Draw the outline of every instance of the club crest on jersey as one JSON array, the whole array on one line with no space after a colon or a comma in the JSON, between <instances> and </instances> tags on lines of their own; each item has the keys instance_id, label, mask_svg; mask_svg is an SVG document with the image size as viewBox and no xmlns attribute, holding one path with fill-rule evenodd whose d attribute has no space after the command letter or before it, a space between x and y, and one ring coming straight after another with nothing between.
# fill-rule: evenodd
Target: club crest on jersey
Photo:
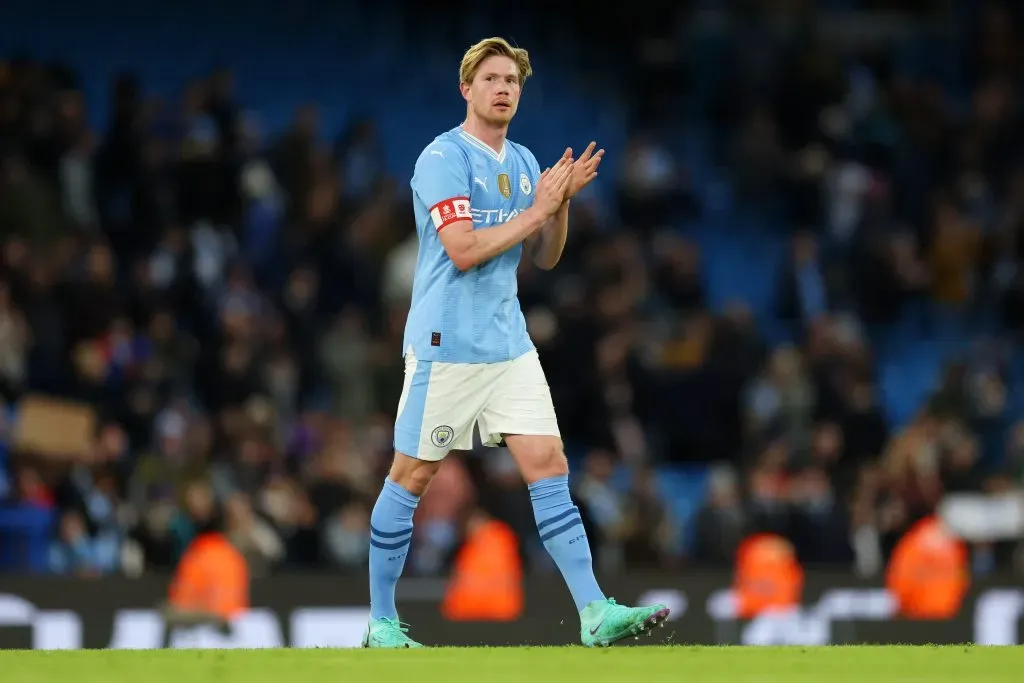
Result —
<instances>
[{"instance_id":1,"label":"club crest on jersey","mask_svg":"<svg viewBox=\"0 0 1024 683\"><path fill-rule=\"evenodd\" d=\"M507 199L511 198L512 190L510 178L507 174L498 174L497 180L498 188L502 196Z\"/></svg>"},{"instance_id":2,"label":"club crest on jersey","mask_svg":"<svg viewBox=\"0 0 1024 683\"><path fill-rule=\"evenodd\" d=\"M452 439L455 431L449 426L442 425L435 428L431 434L431 441L436 447L441 448L446 446Z\"/></svg>"},{"instance_id":3,"label":"club crest on jersey","mask_svg":"<svg viewBox=\"0 0 1024 683\"><path fill-rule=\"evenodd\" d=\"M532 185L528 177L524 172L520 176L520 189L524 194L529 195L532 191Z\"/></svg>"}]
</instances>

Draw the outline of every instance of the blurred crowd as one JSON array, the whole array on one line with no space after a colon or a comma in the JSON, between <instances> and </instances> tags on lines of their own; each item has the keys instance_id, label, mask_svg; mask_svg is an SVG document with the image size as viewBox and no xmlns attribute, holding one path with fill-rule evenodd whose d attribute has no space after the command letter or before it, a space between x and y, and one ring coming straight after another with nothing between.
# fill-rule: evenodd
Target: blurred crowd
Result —
<instances>
[{"instance_id":1,"label":"blurred crowd","mask_svg":"<svg viewBox=\"0 0 1024 683\"><path fill-rule=\"evenodd\" d=\"M1006 491L1024 485L1024 425L1011 410L1009 367L1024 316L1024 174L1020 96L1022 25L1015 6L982 11L948 82L895 69L885 49L849 55L807 35L791 41L752 35L757 17L746 16L719 64L723 75L696 115L735 198L737 221L754 214L791 248L774 282L770 322L742 301L712 307L707 282L716 257L691 230L714 210L668 141L684 124L664 115L699 84L686 81L686 63L633 61L644 87L626 96L636 127L605 194L575 202L566 254L552 273L522 266L520 299L547 374L598 563L605 570L731 563L738 542L751 531L776 531L792 540L802 561L878 573L899 535L950 491ZM221 522L258 573L301 567L360 572L367 558L369 510L390 461L393 416L402 386L401 341L417 247L405 177L387 172L383 136L372 120L355 120L345 131L321 131L316 105L300 105L288 130L261 132L238 102L229 69L218 69L165 99L151 98L132 74L115 75L109 92L111 117L104 129L91 128L75 69L25 58L0 59L0 392L6 404L0 465L0 507L45 507L57 515L46 570L87 575L168 569L199 530ZM529 562L544 564L527 495L506 453L489 449L447 462L419 509L410 570L425 576L444 571L470 514L480 508L514 527ZM926 335L952 316L966 334L984 333L908 420L897 424L881 405L876 351L893 325L909 323ZM53 460L14 446L19 400L33 394L72 399L96 410L95 441L80 458ZM707 485L685 520L660 482L664 470L711 464ZM975 571L1023 565L1014 543L974 546ZM660 27L642 27L636 43L663 45Z\"/></svg>"}]
</instances>

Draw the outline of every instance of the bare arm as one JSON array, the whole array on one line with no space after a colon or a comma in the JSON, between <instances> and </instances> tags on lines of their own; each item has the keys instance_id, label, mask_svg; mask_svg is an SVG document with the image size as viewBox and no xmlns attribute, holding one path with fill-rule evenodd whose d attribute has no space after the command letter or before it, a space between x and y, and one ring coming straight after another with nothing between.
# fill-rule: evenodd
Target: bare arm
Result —
<instances>
[{"instance_id":1,"label":"bare arm","mask_svg":"<svg viewBox=\"0 0 1024 683\"><path fill-rule=\"evenodd\" d=\"M447 254L458 269L463 272L491 259L524 241L559 214L568 183L571 179L572 158L562 158L538 183L537 191L533 205L507 222L494 227L474 229L467 207L457 207L454 211L461 220L438 224L438 235ZM564 247L564 229L561 243ZM558 249L559 256L561 252L561 245Z\"/></svg>"},{"instance_id":2,"label":"bare arm","mask_svg":"<svg viewBox=\"0 0 1024 683\"><path fill-rule=\"evenodd\" d=\"M438 233L441 241L449 257L458 269L464 272L499 255L533 235L548 220L543 212L531 207L507 222L493 227L474 229L471 220L461 220L446 226Z\"/></svg>"},{"instance_id":3,"label":"bare arm","mask_svg":"<svg viewBox=\"0 0 1024 683\"><path fill-rule=\"evenodd\" d=\"M561 205L555 215L549 218L540 229L531 235L526 242L526 249L535 265L544 270L552 270L560 259L566 244L569 214L569 200L565 200Z\"/></svg>"}]
</instances>

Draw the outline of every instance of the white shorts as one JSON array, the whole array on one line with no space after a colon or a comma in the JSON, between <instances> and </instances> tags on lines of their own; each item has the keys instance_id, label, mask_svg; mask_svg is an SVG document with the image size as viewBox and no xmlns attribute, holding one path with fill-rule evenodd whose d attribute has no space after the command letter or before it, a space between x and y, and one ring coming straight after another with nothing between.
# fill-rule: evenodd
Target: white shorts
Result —
<instances>
[{"instance_id":1,"label":"white shorts","mask_svg":"<svg viewBox=\"0 0 1024 683\"><path fill-rule=\"evenodd\" d=\"M395 427L394 450L406 455L428 461L442 460L451 450L470 450L473 446L473 427L477 426L483 446L498 446L505 435L512 434L560 436L549 388L535 349L511 361L471 364L416 360L410 349L406 356L405 379Z\"/></svg>"}]
</instances>

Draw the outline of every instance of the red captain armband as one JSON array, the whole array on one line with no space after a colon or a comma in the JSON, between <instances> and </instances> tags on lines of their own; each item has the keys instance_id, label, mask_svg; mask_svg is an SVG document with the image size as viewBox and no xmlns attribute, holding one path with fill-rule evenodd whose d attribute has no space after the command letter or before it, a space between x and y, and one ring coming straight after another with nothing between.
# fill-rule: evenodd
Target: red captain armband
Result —
<instances>
[{"instance_id":1,"label":"red captain armband","mask_svg":"<svg viewBox=\"0 0 1024 683\"><path fill-rule=\"evenodd\" d=\"M455 222L462 220L472 219L470 207L470 200L465 197L456 197L439 202L431 207L429 212L435 228L439 231L445 227Z\"/></svg>"}]
</instances>

